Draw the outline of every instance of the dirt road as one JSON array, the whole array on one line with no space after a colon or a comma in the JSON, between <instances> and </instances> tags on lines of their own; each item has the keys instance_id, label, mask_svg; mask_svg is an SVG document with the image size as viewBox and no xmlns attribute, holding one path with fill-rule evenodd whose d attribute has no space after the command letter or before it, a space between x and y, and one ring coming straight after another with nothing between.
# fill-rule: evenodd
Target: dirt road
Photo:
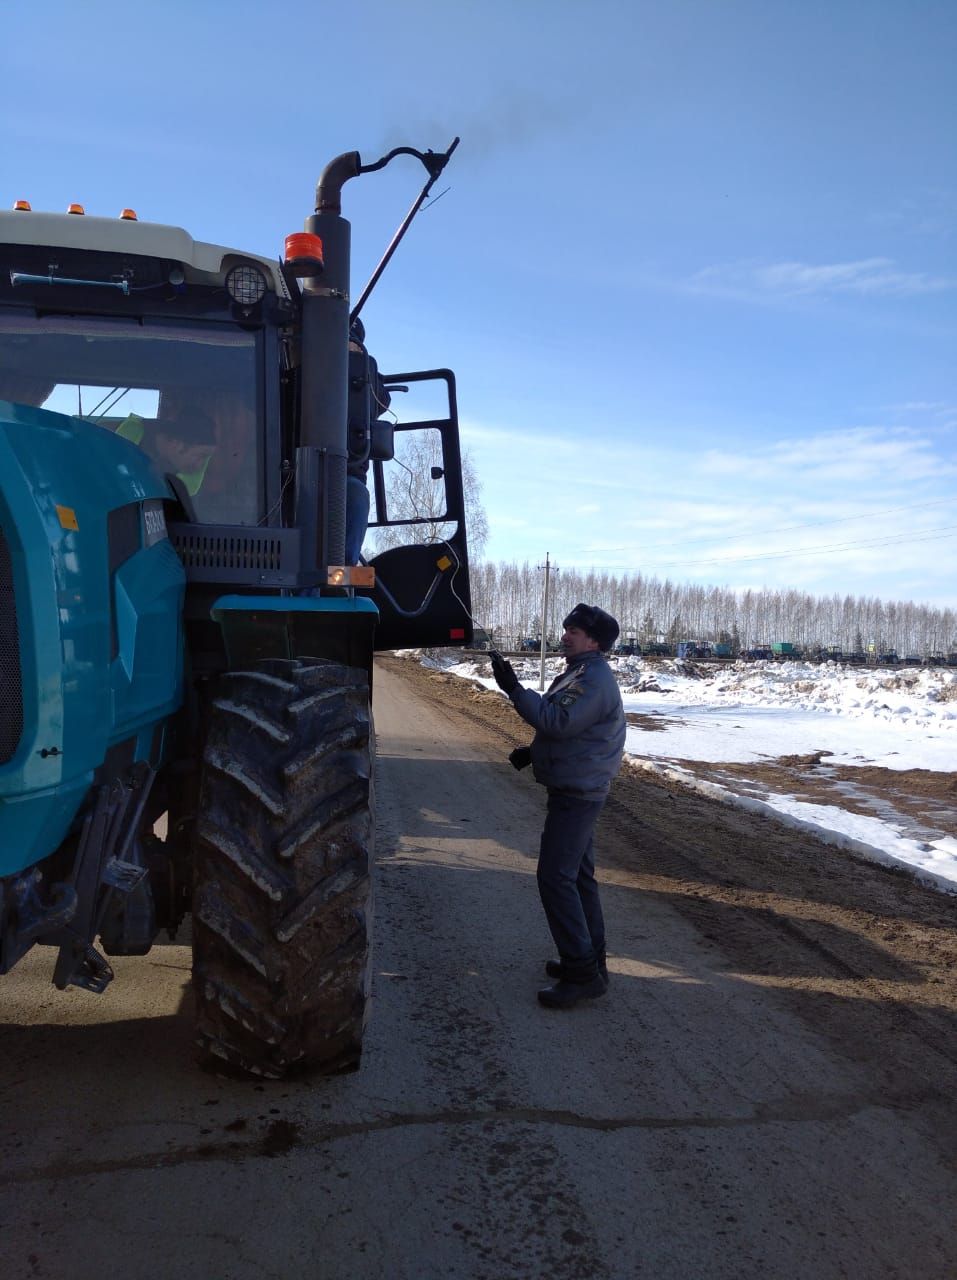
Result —
<instances>
[{"instance_id":1,"label":"dirt road","mask_svg":"<svg viewBox=\"0 0 957 1280\"><path fill-rule=\"evenodd\" d=\"M566 1014L540 1009L534 995L549 948L533 877L543 793L504 757L527 733L500 697L397 659L382 659L376 673L380 831L373 1013L360 1072L331 1080L255 1086L198 1075L190 1065L189 949L175 944L118 964L118 979L101 999L50 987L51 956L38 952L0 984L0 1255L4 1277L94 1278L119 1267L138 1280L197 1277L350 1280L681 1277L952 1278L957 1272L957 918L953 901L782 827L633 775L619 779L601 822L599 854L610 940L611 990L603 1000Z\"/></svg>"}]
</instances>

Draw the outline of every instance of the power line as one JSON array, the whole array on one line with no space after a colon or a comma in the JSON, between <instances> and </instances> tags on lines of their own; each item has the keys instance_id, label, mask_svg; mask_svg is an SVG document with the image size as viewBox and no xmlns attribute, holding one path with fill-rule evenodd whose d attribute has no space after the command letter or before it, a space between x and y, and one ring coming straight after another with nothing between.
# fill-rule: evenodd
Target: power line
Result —
<instances>
[{"instance_id":1,"label":"power line","mask_svg":"<svg viewBox=\"0 0 957 1280\"><path fill-rule=\"evenodd\" d=\"M652 561L641 567L631 567L619 565L596 565L590 562L588 567L622 572L639 572L650 569L684 568L708 565L729 565L774 559L805 557L820 555L838 554L852 550L901 545L930 541L945 540L957 536L957 525L939 527L918 535L910 534L814 547L808 547L781 552L771 552L753 556L736 556L722 557L706 560L692 560L665 562Z\"/></svg>"}]
</instances>

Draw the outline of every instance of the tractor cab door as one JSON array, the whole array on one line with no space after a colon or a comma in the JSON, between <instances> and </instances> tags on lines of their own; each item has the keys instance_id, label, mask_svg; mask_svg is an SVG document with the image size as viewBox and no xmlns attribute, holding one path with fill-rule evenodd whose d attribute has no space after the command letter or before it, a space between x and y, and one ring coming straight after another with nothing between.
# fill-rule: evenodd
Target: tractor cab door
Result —
<instances>
[{"instance_id":1,"label":"tractor cab door","mask_svg":"<svg viewBox=\"0 0 957 1280\"><path fill-rule=\"evenodd\" d=\"M383 376L391 398L390 419L375 422L369 456L370 518L362 559L377 571L373 599L381 612L374 643L377 650L468 645L472 638L471 604L466 537L465 502L454 374L446 369Z\"/></svg>"}]
</instances>

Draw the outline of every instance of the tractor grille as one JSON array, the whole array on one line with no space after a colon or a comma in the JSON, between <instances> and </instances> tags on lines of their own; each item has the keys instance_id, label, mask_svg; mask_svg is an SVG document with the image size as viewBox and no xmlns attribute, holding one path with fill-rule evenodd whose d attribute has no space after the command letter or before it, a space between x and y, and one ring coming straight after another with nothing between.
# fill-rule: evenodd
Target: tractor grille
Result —
<instances>
[{"instance_id":1,"label":"tractor grille","mask_svg":"<svg viewBox=\"0 0 957 1280\"><path fill-rule=\"evenodd\" d=\"M252 585L291 585L295 583L299 562L299 531L294 529L242 529L172 523L169 527L169 537L186 570L188 581Z\"/></svg>"},{"instance_id":2,"label":"tractor grille","mask_svg":"<svg viewBox=\"0 0 957 1280\"><path fill-rule=\"evenodd\" d=\"M0 526L0 764L8 762L17 750L23 731L23 701L19 643L19 635L10 550L3 530Z\"/></svg>"}]
</instances>

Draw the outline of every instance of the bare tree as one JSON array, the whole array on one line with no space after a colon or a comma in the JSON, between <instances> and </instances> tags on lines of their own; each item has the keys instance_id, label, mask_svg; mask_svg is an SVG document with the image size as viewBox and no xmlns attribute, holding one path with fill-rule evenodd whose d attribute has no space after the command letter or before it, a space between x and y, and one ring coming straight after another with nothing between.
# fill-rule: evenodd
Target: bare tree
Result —
<instances>
[{"instance_id":1,"label":"bare tree","mask_svg":"<svg viewBox=\"0 0 957 1280\"><path fill-rule=\"evenodd\" d=\"M389 520L423 520L423 523L371 528L367 540L378 552L400 545L441 542L452 534L454 525L442 519L446 511L444 464L440 434L436 429L397 434L395 458L385 466L386 500ZM488 521L481 499L481 485L469 452L462 451L461 464L468 543L471 558L476 559L481 555L488 537Z\"/></svg>"}]
</instances>

